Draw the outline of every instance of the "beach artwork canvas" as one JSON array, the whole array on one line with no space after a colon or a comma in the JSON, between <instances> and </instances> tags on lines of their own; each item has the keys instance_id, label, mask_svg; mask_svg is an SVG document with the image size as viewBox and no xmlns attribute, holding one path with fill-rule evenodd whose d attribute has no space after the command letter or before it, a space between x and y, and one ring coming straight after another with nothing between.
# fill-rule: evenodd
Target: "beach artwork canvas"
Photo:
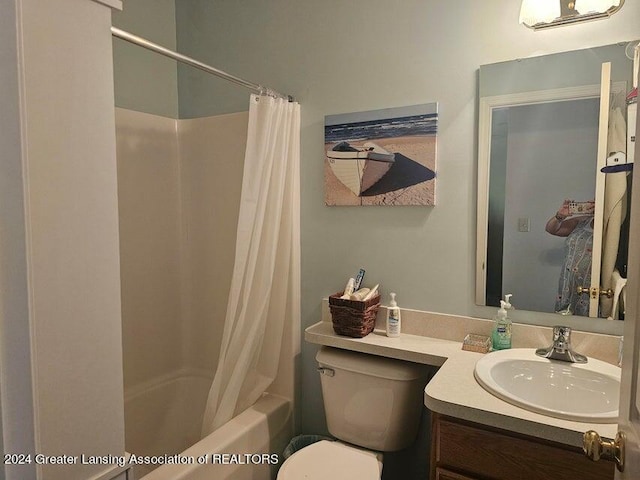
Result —
<instances>
[{"instance_id":1,"label":"beach artwork canvas","mask_svg":"<svg viewBox=\"0 0 640 480\"><path fill-rule=\"evenodd\" d=\"M329 206L392 205L435 205L436 155L438 116L438 103L418 105L328 116L325 117L325 150L324 155L325 171L325 204Z\"/></svg>"}]
</instances>

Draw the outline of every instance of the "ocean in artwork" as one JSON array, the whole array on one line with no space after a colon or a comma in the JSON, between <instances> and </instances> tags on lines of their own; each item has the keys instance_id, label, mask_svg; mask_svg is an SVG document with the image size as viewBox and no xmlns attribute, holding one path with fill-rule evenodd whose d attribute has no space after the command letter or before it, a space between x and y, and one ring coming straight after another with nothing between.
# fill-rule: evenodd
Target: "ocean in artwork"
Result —
<instances>
[{"instance_id":1,"label":"ocean in artwork","mask_svg":"<svg viewBox=\"0 0 640 480\"><path fill-rule=\"evenodd\" d=\"M378 119L360 122L355 122L330 125L325 125L325 143L338 142L344 141L353 142L383 138L390 138L406 136L427 135L436 135L438 124L438 113L429 113L431 114L414 115L398 118Z\"/></svg>"}]
</instances>

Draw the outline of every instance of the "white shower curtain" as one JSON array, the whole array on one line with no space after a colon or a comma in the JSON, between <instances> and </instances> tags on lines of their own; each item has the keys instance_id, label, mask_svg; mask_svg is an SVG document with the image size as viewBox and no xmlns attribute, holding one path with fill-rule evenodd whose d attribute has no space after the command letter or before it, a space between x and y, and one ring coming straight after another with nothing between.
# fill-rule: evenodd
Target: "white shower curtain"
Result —
<instances>
[{"instance_id":1,"label":"white shower curtain","mask_svg":"<svg viewBox=\"0 0 640 480\"><path fill-rule=\"evenodd\" d=\"M299 216L299 164L300 104L267 96L252 95L250 99L249 119L234 267L217 370L210 390L202 425L202 436L207 435L255 402L273 381L277 373L284 327L299 320L300 287Z\"/></svg>"}]
</instances>

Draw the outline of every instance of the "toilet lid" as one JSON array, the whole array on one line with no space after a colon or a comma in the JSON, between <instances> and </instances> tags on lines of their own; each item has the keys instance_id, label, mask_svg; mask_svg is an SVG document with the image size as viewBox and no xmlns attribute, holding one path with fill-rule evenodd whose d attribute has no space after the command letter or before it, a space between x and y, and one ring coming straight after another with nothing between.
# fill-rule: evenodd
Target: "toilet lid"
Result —
<instances>
[{"instance_id":1,"label":"toilet lid","mask_svg":"<svg viewBox=\"0 0 640 480\"><path fill-rule=\"evenodd\" d=\"M322 440L299 450L286 460L281 467L276 480L351 480L355 479L370 480L379 480L382 472L382 463L378 455L372 451L363 450L338 442Z\"/></svg>"}]
</instances>

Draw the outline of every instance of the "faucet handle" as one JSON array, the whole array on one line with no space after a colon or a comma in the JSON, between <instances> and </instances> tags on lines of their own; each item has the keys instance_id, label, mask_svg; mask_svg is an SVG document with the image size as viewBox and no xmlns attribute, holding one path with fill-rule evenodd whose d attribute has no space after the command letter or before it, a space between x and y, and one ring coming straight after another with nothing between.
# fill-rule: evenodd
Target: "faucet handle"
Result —
<instances>
[{"instance_id":1,"label":"faucet handle","mask_svg":"<svg viewBox=\"0 0 640 480\"><path fill-rule=\"evenodd\" d=\"M554 343L561 342L569 344L571 335L571 328L566 326L553 326L553 339Z\"/></svg>"},{"instance_id":2,"label":"faucet handle","mask_svg":"<svg viewBox=\"0 0 640 480\"><path fill-rule=\"evenodd\" d=\"M572 350L570 338L571 336L571 328L566 326L553 326L553 344L548 348L541 348L536 350L536 355L551 359L552 359L575 363L587 363L588 359L583 355L577 353Z\"/></svg>"},{"instance_id":3,"label":"faucet handle","mask_svg":"<svg viewBox=\"0 0 640 480\"><path fill-rule=\"evenodd\" d=\"M553 343L552 348L562 353L566 352L571 350L571 328L566 326L555 326L553 329Z\"/></svg>"}]
</instances>

